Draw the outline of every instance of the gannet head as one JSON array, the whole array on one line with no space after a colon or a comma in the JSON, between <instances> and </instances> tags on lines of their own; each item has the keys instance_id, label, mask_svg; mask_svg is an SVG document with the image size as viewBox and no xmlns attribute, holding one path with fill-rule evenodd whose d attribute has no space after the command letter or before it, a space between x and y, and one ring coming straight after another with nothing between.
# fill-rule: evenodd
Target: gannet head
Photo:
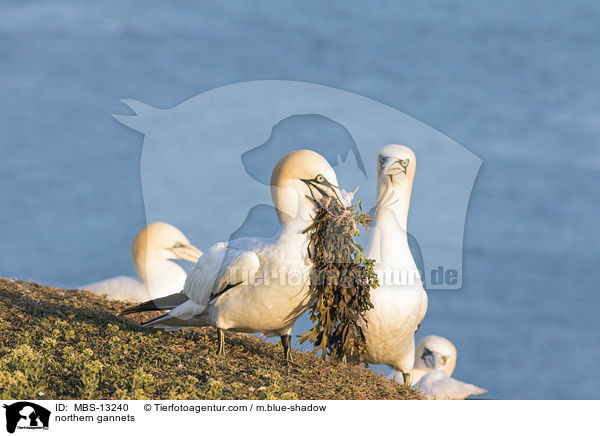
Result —
<instances>
[{"instance_id":1,"label":"gannet head","mask_svg":"<svg viewBox=\"0 0 600 436\"><path fill-rule=\"evenodd\" d=\"M434 335L430 335L422 339L416 347L414 368L416 368L428 371L435 369L443 369L451 377L456 365L457 353L455 346L446 338Z\"/></svg>"},{"instance_id":2,"label":"gannet head","mask_svg":"<svg viewBox=\"0 0 600 436\"><path fill-rule=\"evenodd\" d=\"M314 207L313 203L308 197L318 200L324 196L331 196L344 205L335 172L326 159L316 152L309 150L298 150L285 155L278 161L273 170L270 183L272 199L280 221L285 222L297 217L307 221Z\"/></svg>"},{"instance_id":3,"label":"gannet head","mask_svg":"<svg viewBox=\"0 0 600 436\"><path fill-rule=\"evenodd\" d=\"M400 145L389 145L384 147L379 151L377 159L377 172L378 176L377 193L377 202L387 204L396 200L393 191L397 194L401 192L406 192L410 195L416 167L416 158L414 153L410 148Z\"/></svg>"},{"instance_id":4,"label":"gannet head","mask_svg":"<svg viewBox=\"0 0 600 436\"><path fill-rule=\"evenodd\" d=\"M132 255L137 273L142 278L146 278L146 266L149 260L183 259L195 263L202 253L199 249L192 245L181 231L172 225L162 222L154 222L145 227L137 233L132 244Z\"/></svg>"},{"instance_id":5,"label":"gannet head","mask_svg":"<svg viewBox=\"0 0 600 436\"><path fill-rule=\"evenodd\" d=\"M384 147L379 151L378 158L378 177L387 177L396 183L404 179L412 180L415 174L416 160L414 152L408 147L400 145L389 145Z\"/></svg>"}]
</instances>

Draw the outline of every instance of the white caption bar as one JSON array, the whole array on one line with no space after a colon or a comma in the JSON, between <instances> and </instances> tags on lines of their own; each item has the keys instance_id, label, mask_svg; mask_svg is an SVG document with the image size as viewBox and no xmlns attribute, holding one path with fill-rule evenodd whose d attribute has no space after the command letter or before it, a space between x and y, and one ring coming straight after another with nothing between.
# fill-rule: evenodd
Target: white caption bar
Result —
<instances>
[{"instance_id":1,"label":"white caption bar","mask_svg":"<svg viewBox=\"0 0 600 436\"><path fill-rule=\"evenodd\" d=\"M567 434L586 433L595 423L595 415L599 401L268 401L27 401L0 400L6 406L0 414L0 434L31 435L75 435L79 436L135 434L147 435L160 434L205 434L209 431L225 431L227 435L237 431L247 435L269 435L320 434L327 429L338 434L370 434L374 432L401 434L427 434L498 435L542 434L546 431Z\"/></svg>"}]
</instances>

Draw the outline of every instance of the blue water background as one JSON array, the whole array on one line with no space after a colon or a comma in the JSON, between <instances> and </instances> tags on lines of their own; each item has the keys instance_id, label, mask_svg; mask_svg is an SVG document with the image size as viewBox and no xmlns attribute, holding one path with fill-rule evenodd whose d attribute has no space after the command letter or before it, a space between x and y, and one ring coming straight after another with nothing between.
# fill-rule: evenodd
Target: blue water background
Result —
<instances>
[{"instance_id":1,"label":"blue water background","mask_svg":"<svg viewBox=\"0 0 600 436\"><path fill-rule=\"evenodd\" d=\"M600 295L598 287L600 199L600 4L596 2L516 1L471 1L397 2L303 2L294 6L277 2L253 3L112 1L97 2L4 0L0 5L0 237L0 274L69 288L119 274L134 274L129 252L132 237L145 222L139 168L143 136L117 123L110 114L129 112L118 100L131 97L165 109L209 89L238 81L276 79L307 81L349 90L393 106L436 128L480 156L484 160L470 202L465 233L463 289L452 292L430 292L430 309L418 335L437 333L452 339L460 352L455 377L489 389L488 398L600 398L597 370L600 359Z\"/></svg>"}]
</instances>

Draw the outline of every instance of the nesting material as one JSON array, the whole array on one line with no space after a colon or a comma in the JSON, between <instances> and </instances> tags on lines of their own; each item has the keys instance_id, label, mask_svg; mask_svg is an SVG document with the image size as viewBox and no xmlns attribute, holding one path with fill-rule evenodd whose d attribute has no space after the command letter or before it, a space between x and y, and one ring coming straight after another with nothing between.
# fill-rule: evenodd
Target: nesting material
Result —
<instances>
[{"instance_id":1,"label":"nesting material","mask_svg":"<svg viewBox=\"0 0 600 436\"><path fill-rule=\"evenodd\" d=\"M359 201L357 206L344 207L336 200L327 196L315 202L317 211L313 223L304 232L310 234L309 256L313 263L313 268L310 280L310 289L315 301L309 311L314 327L300 336L300 343L310 340L315 346L314 354L320 351L323 359L327 357L344 362L350 361L357 362L366 351L366 341L361 325L365 321L360 319L365 312L373 307L370 300L370 289L378 286L377 277L373 268L374 261L366 258L361 247L354 238L360 234L358 226L368 227L372 218L363 212Z\"/></svg>"}]
</instances>

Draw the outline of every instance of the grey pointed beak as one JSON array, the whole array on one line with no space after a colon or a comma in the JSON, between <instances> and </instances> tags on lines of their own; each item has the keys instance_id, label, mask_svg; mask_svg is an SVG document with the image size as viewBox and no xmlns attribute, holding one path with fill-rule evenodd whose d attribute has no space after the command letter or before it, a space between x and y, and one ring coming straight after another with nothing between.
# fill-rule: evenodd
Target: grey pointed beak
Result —
<instances>
[{"instance_id":1,"label":"grey pointed beak","mask_svg":"<svg viewBox=\"0 0 600 436\"><path fill-rule=\"evenodd\" d=\"M196 263L199 257L204 253L196 247L190 244L176 244L169 249L173 254L175 258L185 260L194 263Z\"/></svg>"},{"instance_id":2,"label":"grey pointed beak","mask_svg":"<svg viewBox=\"0 0 600 436\"><path fill-rule=\"evenodd\" d=\"M313 188L319 192L323 196L333 196L331 195L333 192L333 195L341 205L345 207L350 206L342 199L344 198L339 188L339 187L327 182L327 184L325 185L317 183L313 180L303 179L299 179L303 182L308 186L312 193ZM332 192L326 192L330 190Z\"/></svg>"},{"instance_id":3,"label":"grey pointed beak","mask_svg":"<svg viewBox=\"0 0 600 436\"><path fill-rule=\"evenodd\" d=\"M430 368L435 369L442 368L443 366L443 357L440 353L436 352L431 353L423 356L423 359Z\"/></svg>"},{"instance_id":4,"label":"grey pointed beak","mask_svg":"<svg viewBox=\"0 0 600 436\"><path fill-rule=\"evenodd\" d=\"M334 186L332 184L332 189L338 201L341 205L345 207L349 207L351 204L346 199L339 188L340 187Z\"/></svg>"},{"instance_id":5,"label":"grey pointed beak","mask_svg":"<svg viewBox=\"0 0 600 436\"><path fill-rule=\"evenodd\" d=\"M402 167L400 163L397 159L393 158L387 158L382 166L382 174L389 176L393 176L401 174L406 174L406 168Z\"/></svg>"}]
</instances>

